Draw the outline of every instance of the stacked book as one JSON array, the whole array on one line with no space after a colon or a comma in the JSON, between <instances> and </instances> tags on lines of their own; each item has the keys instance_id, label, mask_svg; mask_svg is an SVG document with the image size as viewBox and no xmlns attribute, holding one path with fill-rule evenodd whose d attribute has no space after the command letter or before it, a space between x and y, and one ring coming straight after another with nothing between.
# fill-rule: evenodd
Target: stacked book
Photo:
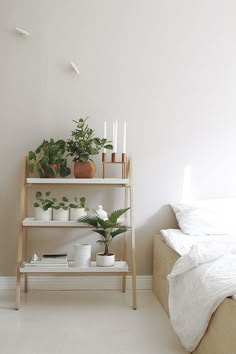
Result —
<instances>
[{"instance_id":1,"label":"stacked book","mask_svg":"<svg viewBox=\"0 0 236 354\"><path fill-rule=\"evenodd\" d=\"M39 257L35 254L28 262L24 262L24 266L25 268L30 267L34 267L61 268L68 268L68 263L67 254L63 253L61 254L45 254L40 257Z\"/></svg>"}]
</instances>

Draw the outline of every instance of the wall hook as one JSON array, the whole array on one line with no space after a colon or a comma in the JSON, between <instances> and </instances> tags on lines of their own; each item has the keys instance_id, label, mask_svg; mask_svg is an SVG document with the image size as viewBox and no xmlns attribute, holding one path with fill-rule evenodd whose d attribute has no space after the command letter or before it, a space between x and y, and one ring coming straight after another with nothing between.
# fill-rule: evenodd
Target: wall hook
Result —
<instances>
[{"instance_id":1,"label":"wall hook","mask_svg":"<svg viewBox=\"0 0 236 354\"><path fill-rule=\"evenodd\" d=\"M25 36L29 36L29 32L21 28L17 27L14 29L20 34Z\"/></svg>"},{"instance_id":2,"label":"wall hook","mask_svg":"<svg viewBox=\"0 0 236 354\"><path fill-rule=\"evenodd\" d=\"M71 68L77 73L78 76L79 74L79 70L75 64L73 64L75 63L71 61L70 64Z\"/></svg>"}]
</instances>

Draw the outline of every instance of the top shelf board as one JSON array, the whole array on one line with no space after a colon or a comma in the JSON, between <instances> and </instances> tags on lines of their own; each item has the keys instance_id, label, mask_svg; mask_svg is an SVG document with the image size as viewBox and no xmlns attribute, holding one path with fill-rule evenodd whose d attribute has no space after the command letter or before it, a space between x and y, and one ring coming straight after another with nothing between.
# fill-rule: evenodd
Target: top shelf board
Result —
<instances>
[{"instance_id":1,"label":"top shelf board","mask_svg":"<svg viewBox=\"0 0 236 354\"><path fill-rule=\"evenodd\" d=\"M26 184L52 184L75 185L73 184L88 185L105 185L120 186L124 186L128 184L128 179L116 178L93 178L89 179L82 178L78 179L74 178L27 178L26 182L28 183Z\"/></svg>"}]
</instances>

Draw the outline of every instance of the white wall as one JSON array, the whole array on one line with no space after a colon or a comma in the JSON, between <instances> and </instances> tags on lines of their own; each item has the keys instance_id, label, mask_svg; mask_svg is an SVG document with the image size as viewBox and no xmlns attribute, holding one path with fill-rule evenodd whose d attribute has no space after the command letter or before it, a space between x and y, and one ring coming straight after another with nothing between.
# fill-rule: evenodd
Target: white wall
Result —
<instances>
[{"instance_id":1,"label":"white wall","mask_svg":"<svg viewBox=\"0 0 236 354\"><path fill-rule=\"evenodd\" d=\"M43 138L56 137L68 137L73 127L72 120L88 114L91 124L96 130L98 135L102 135L104 119L110 124L117 118L121 125L126 119L128 131L128 153L133 156L134 167L135 207L137 250L137 268L139 274L150 274L152 270L152 236L162 228L176 227L175 220L168 203L181 200L183 192L184 170L187 164L191 165L191 193L193 198L203 198L236 195L235 135L236 123L236 44L235 1L185 0L33 0L0 0L0 33L1 53L0 57L1 137L0 157L2 162L0 180L1 227L0 248L0 275L10 275L15 273L19 211L20 177L22 156L40 143ZM14 32L16 26L26 28L30 33L30 37L23 38ZM69 70L68 63L72 60L78 64L80 71L79 77Z\"/></svg>"}]
</instances>

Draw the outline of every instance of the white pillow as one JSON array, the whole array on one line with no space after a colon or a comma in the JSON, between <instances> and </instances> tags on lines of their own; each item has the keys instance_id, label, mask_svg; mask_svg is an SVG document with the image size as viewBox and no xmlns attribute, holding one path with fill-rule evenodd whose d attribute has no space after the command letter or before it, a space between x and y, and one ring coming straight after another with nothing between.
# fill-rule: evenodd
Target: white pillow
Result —
<instances>
[{"instance_id":1,"label":"white pillow","mask_svg":"<svg viewBox=\"0 0 236 354\"><path fill-rule=\"evenodd\" d=\"M186 234L193 235L206 234L204 235L236 234L236 201L235 197L230 199L214 199L197 201L186 203L171 204L172 209L175 213L178 224L182 231Z\"/></svg>"}]
</instances>

